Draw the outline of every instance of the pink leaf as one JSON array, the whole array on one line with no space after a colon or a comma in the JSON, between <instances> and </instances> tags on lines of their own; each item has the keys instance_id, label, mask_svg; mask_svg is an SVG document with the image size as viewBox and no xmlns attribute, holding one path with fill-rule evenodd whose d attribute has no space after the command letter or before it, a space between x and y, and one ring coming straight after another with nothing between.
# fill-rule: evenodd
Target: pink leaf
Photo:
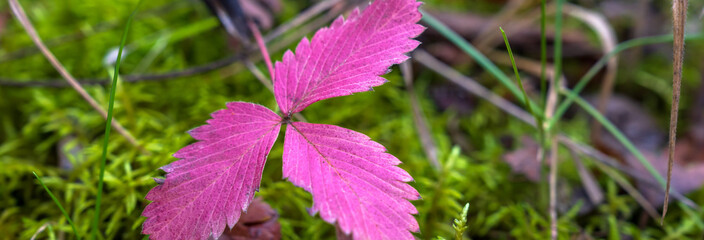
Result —
<instances>
[{"instance_id":1,"label":"pink leaf","mask_svg":"<svg viewBox=\"0 0 704 240\"><path fill-rule=\"evenodd\" d=\"M331 125L294 122L290 124L286 131L283 159L283 176L296 185L313 194L313 204L311 214L318 212L325 221L332 223L337 222L345 234L353 233L354 239L413 239L413 235L408 231L418 231L419 227L413 215L418 211L408 200L420 199L419 193L412 187L406 183L413 180L407 172L396 166L401 162L396 158L387 152L385 148L361 133Z\"/></svg>"},{"instance_id":2,"label":"pink leaf","mask_svg":"<svg viewBox=\"0 0 704 240\"><path fill-rule=\"evenodd\" d=\"M287 115L301 111L309 105L320 100L369 90L386 82L380 75L385 74L391 65L400 63L409 58L403 54L416 48L420 42L411 39L421 33L425 28L415 23L422 17L418 10L420 3L413 0L376 0L362 13L357 10L353 11L347 20L340 17L334 21L330 27L318 30L310 42L304 38L297 47L295 56L290 50L285 53L282 62L277 62L275 66L274 86L276 99L282 112Z\"/></svg>"},{"instance_id":3,"label":"pink leaf","mask_svg":"<svg viewBox=\"0 0 704 240\"><path fill-rule=\"evenodd\" d=\"M142 215L148 218L143 225L143 234L151 234L150 239L204 239L212 234L216 240L223 231L226 224L232 227L237 223L242 211L246 210L259 186L266 158L279 133L281 118L270 110L259 105L241 102L227 103L228 108L214 112L208 124L189 131L192 137L199 141L180 150L174 156L181 159L161 168L167 172L164 183L153 188L145 198L154 201L146 207Z\"/></svg>"}]
</instances>

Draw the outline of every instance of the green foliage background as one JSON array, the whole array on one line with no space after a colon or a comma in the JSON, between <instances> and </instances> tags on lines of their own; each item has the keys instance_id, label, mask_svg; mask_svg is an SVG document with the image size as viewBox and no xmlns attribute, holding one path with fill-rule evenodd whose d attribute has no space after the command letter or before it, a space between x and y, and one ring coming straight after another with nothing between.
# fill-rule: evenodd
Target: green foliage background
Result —
<instances>
[{"instance_id":1,"label":"green foliage background","mask_svg":"<svg viewBox=\"0 0 704 240\"><path fill-rule=\"evenodd\" d=\"M427 96L429 86L444 80L429 72L422 72L417 79L416 89L437 141L443 168L435 171L426 159L417 136L406 89L396 67L387 77L391 82L373 91L312 104L303 114L310 122L334 124L364 133L387 147L389 151L404 162L401 166L416 178L413 184L424 198L414 203L419 209L420 237L454 236L453 219L458 217L465 203L470 202L467 236L497 239L546 239L549 235L546 183L532 183L512 174L510 168L500 158L508 150L501 143L501 137L519 138L534 132L528 126L509 117L492 105L480 101L471 116L461 117L460 125L473 144L473 152L462 152L452 145L445 129L447 120L456 114L451 111L439 112ZM71 237L72 231L58 209L34 178L31 171L36 171L64 205L84 237L89 231L96 193L104 120L71 89L0 87L0 234L0 239L28 239L45 223L51 224L57 235ZM143 196L156 184L152 179L163 174L158 168L175 160L171 154L194 140L185 131L203 124L211 112L224 108L227 101L250 101L275 109L276 104L272 94L239 65L203 75L160 82L120 83L115 101L115 118L134 135L150 154L145 154L129 144L116 132L111 135L106 172L101 229L103 238L141 239L142 210L147 203ZM128 50L121 73L132 74L165 72L206 63L231 55L225 36L206 8L198 1L153 0L144 3L133 24L128 37ZM23 6L42 37L57 57L76 78L107 78L109 66L103 64L104 55L118 46L123 24L137 0L101 1L63 0L59 1L22 1ZM636 239L663 238L702 238L704 212L687 212L672 208L665 228L649 222L643 231L637 224L643 212L631 197L620 191L613 181L602 176L598 182L607 189L607 203L588 215L576 217L582 202L575 203L560 216L559 229L564 239L584 234L599 238L630 236ZM279 211L284 239L329 239L335 236L334 227L307 212L312 197L306 192L281 179L282 137L271 151L258 195ZM0 76L21 79L59 78L58 74L39 53L24 57L0 61ZM33 43L11 16L0 40L0 57L18 51L34 51ZM560 164L560 179L566 187L579 185L579 178L569 160ZM292 18L311 1L284 1L284 12L276 16L279 23ZM563 124L563 130L586 139L587 122L582 117ZM475 6L464 1L428 1L428 5L468 9ZM106 107L108 88L90 85L86 90ZM69 169L59 168L59 155L66 158L74 165ZM704 190L688 195L697 202L704 203ZM498 92L506 91L486 78L488 85ZM697 76L685 76L685 84L691 84ZM668 71L650 73L667 79ZM282 52L274 52L272 58L280 59ZM0 10L7 9L7 3L1 1ZM495 10L490 6L479 6L480 9ZM79 39L70 39L77 34L84 36Z\"/></svg>"}]
</instances>

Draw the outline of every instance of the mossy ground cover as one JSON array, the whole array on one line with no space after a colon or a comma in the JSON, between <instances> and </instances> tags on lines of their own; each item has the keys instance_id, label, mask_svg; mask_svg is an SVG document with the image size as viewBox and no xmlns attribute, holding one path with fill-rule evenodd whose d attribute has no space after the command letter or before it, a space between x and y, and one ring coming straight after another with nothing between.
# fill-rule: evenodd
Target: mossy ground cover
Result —
<instances>
[{"instance_id":1,"label":"mossy ground cover","mask_svg":"<svg viewBox=\"0 0 704 240\"><path fill-rule=\"evenodd\" d=\"M446 129L448 120L458 115L452 110L442 111L433 103L428 89L445 81L441 77L421 69L416 80L416 90L438 146L442 169L434 169L426 158L415 127L408 94L398 69L394 67L388 77L390 83L367 92L312 104L303 114L311 122L333 124L363 132L381 143L404 163L400 165L416 179L412 184L424 198L414 202L419 211L420 238L453 237L452 220L458 217L465 203L470 203L467 236L495 239L545 239L549 237L547 182L533 183L511 172L502 155L520 146L520 137L536 133L531 127L510 117L488 102L478 100L470 115L460 117L460 129L472 144L472 151L463 151L453 143ZM93 214L105 121L71 88L24 88L0 86L0 233L0 239L28 239L46 223L52 226L51 234L72 238L72 229L31 172L36 172L64 205L83 237L88 235ZM203 124L211 112L224 108L227 101L249 101L275 109L273 94L240 65L234 65L207 74L156 82L119 83L115 103L115 120L123 124L142 144L147 152L137 149L115 132L110 136L100 229L105 239L141 239L142 210L147 203L143 196L156 184L153 179L164 174L158 168L175 160L170 154L194 141L185 131ZM126 56L121 69L122 74L160 73L207 63L233 54L225 35L207 9L198 1L145 1L130 31ZM122 27L137 1L91 1L64 0L22 2L37 30L60 61L76 78L108 78L111 66L104 63L105 56L119 45ZM579 214L583 201L570 202L560 214L558 231L564 240L586 234L595 238L675 239L702 239L704 228L701 224L704 212L671 208L666 226L661 227L651 220L641 225L643 210L606 175L597 174L599 183L606 191L606 202L589 213ZM283 138L279 138L271 151L258 195L279 212L283 239L327 239L335 237L335 228L305 210L312 205L310 194L281 179L281 160ZM8 14L0 40L0 76L21 80L59 78L57 73L34 47L22 28ZM559 180L564 194L559 201L569 202L571 194L581 183L567 151L563 149ZM588 140L588 122L583 115L561 124L561 129L577 139ZM299 13L310 1L284 1L284 11L274 17L279 24ZM667 80L668 70L648 67L663 64L661 59L645 58L639 72ZM86 86L87 91L106 107L109 92L106 86ZM429 1L427 5L469 9L473 4L460 1ZM499 93L507 91L486 75L480 80ZM704 204L704 189L687 195L696 202ZM696 86L698 77L685 74L684 86ZM694 43L689 57L703 51L702 45ZM698 72L696 64L685 65L685 72ZM8 12L7 3L1 2L0 15ZM497 6L487 5L480 8L491 12ZM273 59L280 59L283 52L272 52ZM644 87L625 86L627 92ZM650 105L662 106L663 98ZM48 239L48 230L38 236ZM639 74L624 70L621 74ZM505 138L516 139L507 144Z\"/></svg>"}]
</instances>

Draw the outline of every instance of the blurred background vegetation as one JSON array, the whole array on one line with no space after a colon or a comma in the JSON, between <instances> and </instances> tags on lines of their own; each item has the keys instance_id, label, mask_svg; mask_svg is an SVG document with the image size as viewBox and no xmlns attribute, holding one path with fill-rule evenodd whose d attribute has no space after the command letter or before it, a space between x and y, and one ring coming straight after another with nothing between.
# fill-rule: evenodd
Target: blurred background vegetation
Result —
<instances>
[{"instance_id":1,"label":"blurred background vegetation","mask_svg":"<svg viewBox=\"0 0 704 240\"><path fill-rule=\"evenodd\" d=\"M404 162L401 166L411 174L423 199L416 202L420 232L418 238L454 237L453 219L460 217L464 204L470 203L464 237L478 239L549 239L547 166L538 165L529 147L534 128L504 113L494 105L463 90L419 64L414 64L414 90L410 93L396 65L387 76L390 82L371 91L315 103L302 113L308 121L342 126L367 134ZM36 83L65 83L39 52L3 1L0 5L0 227L0 239L29 239L44 226L53 227L38 234L38 238L72 239L73 233L65 218L31 173L35 171L63 204L83 237L89 233L95 200L105 121L71 87L46 87ZM228 101L250 101L276 110L274 96L239 62L198 75L153 81L119 82L115 103L115 120L123 124L145 149L137 149L114 131L110 137L100 229L105 239L141 239L142 210L146 205L145 194L156 185L153 178L164 174L158 168L175 160L171 154L194 140L185 132L204 123L212 112L223 108ZM585 195L584 179L569 149L560 148L558 184L558 230L562 239L704 239L704 210L671 206L664 227L648 216L641 205L612 176L603 172L596 161L583 155L584 166L594 177L605 200L595 203ZM143 3L130 29L120 74L124 76L164 73L202 65L243 52L242 47L233 42L201 1L151 0ZM64 0L20 1L38 32L55 55L75 77L89 81L107 80L112 68L109 55L118 47L123 26L138 0L94 1ZM634 104L614 110L634 117L630 110L645 114L627 121L605 114L635 142L658 149L664 148L669 117L671 66L671 43L644 47L621 54L614 92ZM271 151L258 195L278 212L282 239L334 239L335 227L306 212L311 205L311 195L281 178L282 136ZM530 12L539 9L539 2L528 0L427 0L424 7L470 41L488 33L497 34L499 22L505 29L530 17ZM686 159L694 177L678 181L695 183L686 196L700 206L704 205L704 191L701 184L704 145L699 141L704 109L702 78L704 44L701 40L688 42L684 70L680 134L691 140L692 157ZM671 33L669 0L577 0L569 2L605 16L619 42L638 37ZM583 22L567 17L565 22L564 73L569 87L602 55L599 34L591 31ZM419 38L424 49L519 106L522 100L512 98L507 89L431 28ZM592 145L608 153L609 140L597 141L590 139L590 118L579 110L571 108L558 130L583 144ZM515 54L539 61L539 26L536 22L520 33L507 31ZM438 150L439 168L434 167L424 151L412 111L411 94L416 95ZM292 19L318 1L275 1L261 18L271 19L273 28ZM272 44L294 48L297 42L280 41L287 38L300 39L299 34L312 35L307 27L296 27L269 44L273 60L280 59L284 49L271 49ZM702 1L691 1L688 32L700 32ZM107 106L109 87L89 84L85 88L102 106ZM539 78L522 71L529 91L539 96ZM536 170L539 179L530 178L530 170L512 169L510 156ZM586 89L585 97L599 92L602 73ZM481 52L505 51L502 39ZM624 152L615 150L608 155L628 162ZM515 13L505 14L510 5L521 5ZM511 64L498 64L509 75ZM553 15L548 17L548 36L551 32ZM552 39L549 35L548 56L552 56ZM656 157L661 150L651 150ZM644 121L652 124L638 127Z\"/></svg>"}]
</instances>

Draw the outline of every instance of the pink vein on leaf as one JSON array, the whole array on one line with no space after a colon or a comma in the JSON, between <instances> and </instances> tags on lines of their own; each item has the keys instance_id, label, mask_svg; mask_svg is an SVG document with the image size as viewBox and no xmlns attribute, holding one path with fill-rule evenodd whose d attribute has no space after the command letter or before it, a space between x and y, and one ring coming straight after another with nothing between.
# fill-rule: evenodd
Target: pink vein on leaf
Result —
<instances>
[{"instance_id":1,"label":"pink vein on leaf","mask_svg":"<svg viewBox=\"0 0 704 240\"><path fill-rule=\"evenodd\" d=\"M352 231L354 239L414 239L410 231L418 231L418 225L412 214L416 214L418 210L407 200L415 200L420 198L419 192L405 182L414 180L407 172L397 166L400 162L397 158L386 152L385 148L365 135L351 130L331 125L294 122L287 127L284 146L283 163L283 177L312 194L313 200L312 214L318 212L325 221L338 224L347 235Z\"/></svg>"},{"instance_id":2,"label":"pink vein on leaf","mask_svg":"<svg viewBox=\"0 0 704 240\"><path fill-rule=\"evenodd\" d=\"M354 10L346 20L341 17L335 20L329 28L324 28L317 31L310 42L305 38L299 43L294 54L290 50L285 53L282 62L275 63L275 97L282 112L287 115L301 111L309 105L320 100L369 90L373 87L381 85L387 81L379 76L386 73L391 65L400 63L409 58L404 54L416 48L420 43L412 39L421 33L425 28L415 23L422 17L418 10L420 3L413 0L376 0L361 14L358 9Z\"/></svg>"},{"instance_id":3,"label":"pink vein on leaf","mask_svg":"<svg viewBox=\"0 0 704 240\"><path fill-rule=\"evenodd\" d=\"M147 219L143 225L143 234L150 234L152 239L204 239L211 235L216 239L223 233L226 224L231 227L237 223L242 211L246 210L253 199L254 193L259 187L266 158L279 133L281 118L269 109L256 104L240 102L227 103L227 109L216 111L206 125L190 130L190 135L198 141L178 151L174 156L181 159L161 168L167 172L164 183L155 187L147 194L146 199L152 201L142 213Z\"/></svg>"}]
</instances>

